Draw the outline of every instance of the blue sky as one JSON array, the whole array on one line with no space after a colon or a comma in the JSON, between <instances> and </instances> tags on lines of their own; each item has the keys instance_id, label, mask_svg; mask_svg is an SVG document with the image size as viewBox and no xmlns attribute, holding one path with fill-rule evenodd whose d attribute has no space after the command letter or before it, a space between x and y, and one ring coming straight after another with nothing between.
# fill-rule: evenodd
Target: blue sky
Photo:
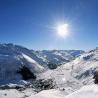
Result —
<instances>
[{"instance_id":1,"label":"blue sky","mask_svg":"<svg viewBox=\"0 0 98 98\"><path fill-rule=\"evenodd\" d=\"M28 47L28 48L37 49L35 50L44 49L81 49L86 50L94 48L98 46L98 0L0 0L0 42L3 43L12 43L17 44ZM63 22L69 24L69 29L70 35L68 38L64 39L63 39L58 36L57 37L56 31L51 28L58 23Z\"/></svg>"}]
</instances>

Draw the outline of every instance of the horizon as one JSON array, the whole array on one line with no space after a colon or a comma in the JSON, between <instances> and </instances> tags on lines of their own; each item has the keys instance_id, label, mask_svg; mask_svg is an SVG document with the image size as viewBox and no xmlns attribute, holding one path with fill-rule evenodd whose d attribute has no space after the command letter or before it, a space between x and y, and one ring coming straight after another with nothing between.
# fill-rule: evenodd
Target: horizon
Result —
<instances>
[{"instance_id":1,"label":"horizon","mask_svg":"<svg viewBox=\"0 0 98 98\"><path fill-rule=\"evenodd\" d=\"M98 29L97 31L98 25L98 1L96 0L70 0L40 0L42 1L36 0L0 0L0 14L1 12L0 19L0 42L3 43L12 43L26 47L29 49L38 50L55 50L53 49L60 50L82 50L87 51L96 48L98 45ZM58 36L57 32L57 25L60 25L61 28L64 25L68 25L68 30L65 28L64 28L67 33L62 35L60 31ZM69 35L65 37L64 36L64 35ZM56 26L56 30L55 28Z\"/></svg>"},{"instance_id":2,"label":"horizon","mask_svg":"<svg viewBox=\"0 0 98 98\"><path fill-rule=\"evenodd\" d=\"M98 48L98 47L95 47L91 49L87 50L77 49L37 49L29 48L26 46L20 44L10 43L1 43L0 41L0 45L6 44L4 45L6 45L10 44L18 46L29 49L29 50L40 51L45 51L43 50L48 51L59 50L57 51L62 50L62 51L65 50L64 51L77 50L83 51L87 52L95 49Z\"/></svg>"}]
</instances>

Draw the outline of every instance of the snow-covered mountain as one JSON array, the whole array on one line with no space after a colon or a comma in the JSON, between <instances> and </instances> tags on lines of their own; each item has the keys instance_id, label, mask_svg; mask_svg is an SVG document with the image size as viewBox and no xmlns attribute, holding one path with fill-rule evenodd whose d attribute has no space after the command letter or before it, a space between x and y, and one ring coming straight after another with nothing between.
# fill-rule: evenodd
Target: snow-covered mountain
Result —
<instances>
[{"instance_id":1,"label":"snow-covered mountain","mask_svg":"<svg viewBox=\"0 0 98 98\"><path fill-rule=\"evenodd\" d=\"M85 85L88 85L95 84L94 81L94 76L95 74L98 70L98 48L95 49L85 53L78 57L74 60L68 63L58 67L57 69L53 70L49 70L44 73L43 73L38 77L41 78L48 79L50 78L54 80L57 86L58 89L59 87L59 89L64 91L67 94L69 94L75 91L76 91Z\"/></svg>"},{"instance_id":2,"label":"snow-covered mountain","mask_svg":"<svg viewBox=\"0 0 98 98\"><path fill-rule=\"evenodd\" d=\"M10 83L10 82L14 83L14 81L18 81L22 79L23 78L21 74L19 74L22 69L22 72L24 67L25 65L27 69L28 68L30 72L27 73L29 73L31 72L35 75L37 74L37 76L35 81L34 82L36 88L34 88L34 84L32 87L34 89L28 88L23 91L17 91L16 89L12 90L0 90L0 97L3 98L8 97L6 98L11 98L10 94L11 95L13 92L14 96L13 98L17 97L18 98L22 97L35 98L78 98L85 98L89 97L90 98L94 97L97 98L98 96L98 92L97 85L95 85L95 78L94 77L96 72L98 72L98 48L95 49L84 53L80 55L79 53L77 56L77 51L74 56L71 54L72 52L66 53L66 52L60 50L59 52L58 50L52 51L34 51L33 49L33 53L31 50L24 48L20 46L9 44L3 44L1 45L0 46L0 83L6 83L6 81ZM47 59L48 55L51 59L54 54L53 58L59 55L65 55L65 57L68 60L67 56L65 54L71 55L73 56L68 56L71 61L65 64L63 64L57 68L53 70L47 69L46 71L46 66L44 66L45 63L42 65L39 64L35 58L35 57L41 60L46 62L51 61ZM40 92L38 93L35 92L35 89L38 89L41 88ZM10 84L8 85L10 86L14 86L16 85ZM96 79L98 79L98 74L95 76L97 77ZM41 72L42 73L38 74L37 73ZM48 82L49 78L51 80ZM52 81L53 83L55 85L52 85ZM47 90L44 88L48 88ZM60 62L62 62L61 59ZM16 91L17 95L15 93ZM32 57L35 56L34 58ZM17 72L18 69L18 74ZM52 87L51 89L49 88Z\"/></svg>"},{"instance_id":3,"label":"snow-covered mountain","mask_svg":"<svg viewBox=\"0 0 98 98\"><path fill-rule=\"evenodd\" d=\"M39 55L45 58L48 62L59 65L60 64L64 64L71 61L72 60L73 60L77 57L84 53L84 51L80 50L43 50L41 51L36 51Z\"/></svg>"},{"instance_id":4,"label":"snow-covered mountain","mask_svg":"<svg viewBox=\"0 0 98 98\"><path fill-rule=\"evenodd\" d=\"M23 47L11 44L0 44L0 84L10 83L10 82L14 83L15 81L15 83L19 81L24 78L24 76L23 78L24 74L22 75L21 71L27 71L31 74L32 72L32 75L43 71L44 69L44 67L43 67L35 61L36 60L32 58L35 58L35 54L34 56L33 53L29 50ZM28 75L27 77L29 77Z\"/></svg>"},{"instance_id":5,"label":"snow-covered mountain","mask_svg":"<svg viewBox=\"0 0 98 98\"><path fill-rule=\"evenodd\" d=\"M53 63L58 62L56 63L60 64L73 59L75 57L81 54L84 51L78 51L80 50L74 51L75 50L69 51L62 51L64 50L60 51L58 50L52 51L38 51L30 50L24 47L18 45L8 44L0 44L0 84L4 84L12 82L13 83L25 78L21 75L20 69L23 73L25 69L26 70L29 71L30 75L31 73L36 75L38 73L42 72L48 68L48 63ZM47 58L45 57L47 56ZM45 55L46 53L46 56Z\"/></svg>"}]
</instances>

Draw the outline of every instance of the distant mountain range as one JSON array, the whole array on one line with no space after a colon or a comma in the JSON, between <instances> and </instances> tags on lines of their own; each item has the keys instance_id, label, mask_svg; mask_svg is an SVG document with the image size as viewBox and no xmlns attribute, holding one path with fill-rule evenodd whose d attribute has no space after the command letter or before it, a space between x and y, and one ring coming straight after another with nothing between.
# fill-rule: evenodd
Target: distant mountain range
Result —
<instances>
[{"instance_id":1,"label":"distant mountain range","mask_svg":"<svg viewBox=\"0 0 98 98\"><path fill-rule=\"evenodd\" d=\"M24 68L25 65L27 69L28 68L31 72L35 74L35 75L48 69L49 69L49 64L52 64L52 66L56 65L57 66L64 64L73 60L77 57L81 55L81 54L85 52L81 50L46 50L40 51L30 50L24 47L18 45L10 44L0 44L0 84L10 83L11 82L15 83L20 80L22 79L22 75L19 73L17 72L21 69Z\"/></svg>"},{"instance_id":2,"label":"distant mountain range","mask_svg":"<svg viewBox=\"0 0 98 98\"><path fill-rule=\"evenodd\" d=\"M51 97L60 98L79 98L77 97L82 98L82 96L86 96L87 93L89 95L87 96L97 95L96 90L98 92L97 88L98 86L94 83L98 84L98 48L96 48L87 52L85 52L81 50L47 50L37 51L28 49L24 47L18 45L8 44L0 44L0 92L0 96L3 96L3 98L6 96L9 98L12 93L14 94L13 98L17 98L15 96L18 98L21 98L18 96L22 95L22 97L27 96L29 97L27 98L47 98L53 98ZM2 89L6 89L7 90L2 90ZM21 88L23 89L18 89Z\"/></svg>"}]
</instances>

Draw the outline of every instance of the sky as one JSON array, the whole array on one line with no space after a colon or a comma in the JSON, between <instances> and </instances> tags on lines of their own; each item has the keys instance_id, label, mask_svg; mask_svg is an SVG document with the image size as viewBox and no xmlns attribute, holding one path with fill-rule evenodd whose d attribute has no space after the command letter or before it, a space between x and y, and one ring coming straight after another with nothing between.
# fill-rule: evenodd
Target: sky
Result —
<instances>
[{"instance_id":1,"label":"sky","mask_svg":"<svg viewBox=\"0 0 98 98\"><path fill-rule=\"evenodd\" d=\"M70 49L78 49L87 50L92 49L96 47L98 47L98 0L0 0L0 42L3 43L12 43L24 46L28 48L38 50L57 49L61 49L65 50ZM53 28L58 24L60 24L63 23L68 24L69 28L69 36L65 38L63 38L57 35L57 31Z\"/></svg>"}]
</instances>

